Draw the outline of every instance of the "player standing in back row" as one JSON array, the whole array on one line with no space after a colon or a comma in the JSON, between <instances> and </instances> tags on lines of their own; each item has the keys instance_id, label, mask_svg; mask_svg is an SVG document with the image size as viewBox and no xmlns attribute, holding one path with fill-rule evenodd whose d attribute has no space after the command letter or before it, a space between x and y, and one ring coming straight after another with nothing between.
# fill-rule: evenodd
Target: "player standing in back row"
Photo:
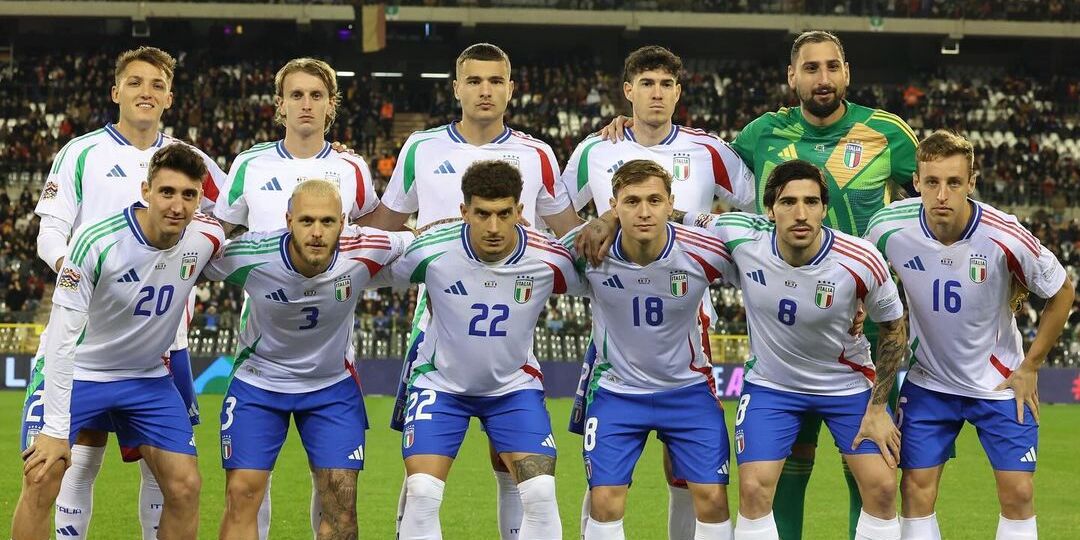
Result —
<instances>
[{"instance_id":1,"label":"player standing in back row","mask_svg":"<svg viewBox=\"0 0 1080 540\"><path fill-rule=\"evenodd\" d=\"M509 56L493 44L479 43L467 47L455 61L454 93L461 105L461 119L448 125L414 133L404 143L392 176L380 204L365 224L385 231L402 230L410 215L416 212L416 228L422 231L434 225L461 220L461 177L470 165L480 160L502 160L520 169L523 185L520 198L524 220L538 227L541 219L556 235L561 236L580 223L559 179L559 166L550 147L543 142L506 126L504 117L514 91ZM497 481L499 536L505 540L516 539L523 514L515 482L492 448L490 457ZM427 308L429 300L422 285L418 292L410 345L403 368L391 427L400 431L403 426L405 385L410 364L425 333L430 315ZM400 524L406 493L403 485L398 507L398 520Z\"/></svg>"},{"instance_id":2,"label":"player standing in back row","mask_svg":"<svg viewBox=\"0 0 1080 540\"><path fill-rule=\"evenodd\" d=\"M661 46L645 46L631 53L624 62L623 91L633 110L633 128L624 128L627 141L617 144L605 141L598 135L591 135L578 145L568 162L561 179L579 212L592 201L599 216L610 210L613 191L612 177L624 164L636 159L650 160L664 168L672 178L671 191L679 208L692 214L712 212L714 199L718 198L730 207L751 212L755 207L755 181L749 168L731 147L714 135L672 123L672 117L682 92L682 59ZM670 457L665 450L664 467L669 489L668 523L668 540L692 540L695 528L694 503L685 481L672 475ZM570 432L583 434L585 392L596 357L596 348L591 344L586 356L570 422ZM716 318L710 294L706 288L699 316L705 355L711 357L707 334ZM591 491L587 490L582 507L581 532L588 522Z\"/></svg>"},{"instance_id":3,"label":"player standing in back row","mask_svg":"<svg viewBox=\"0 0 1080 540\"><path fill-rule=\"evenodd\" d=\"M871 216L890 202L890 181L910 194L917 142L914 133L901 118L886 111L854 104L845 99L850 80L850 70L841 41L834 34L823 31L806 31L794 39L787 68L787 82L801 104L762 115L745 126L731 145L752 169L757 180L757 214L765 213L763 199L765 180L777 165L793 159L807 160L822 170L830 193L829 213L825 217L825 225L854 236L862 236ZM783 472L777 490L776 522L785 540L797 540L801 537L806 489L813 466L821 419L810 415L806 420ZM858 488L846 464L844 470L850 495L849 536L853 539L861 505ZM865 333L873 348L877 340L877 328L872 322L865 325ZM607 137L621 137L617 129L622 125L618 120L604 130Z\"/></svg>"},{"instance_id":4,"label":"player standing in back row","mask_svg":"<svg viewBox=\"0 0 1080 540\"><path fill-rule=\"evenodd\" d=\"M58 271L68 250L73 231L82 225L98 221L141 200L141 185L146 180L150 158L164 145L184 143L161 132L161 116L173 103L172 84L176 61L167 52L152 47L142 47L120 53L116 61L112 99L118 106L118 122L70 140L56 157L34 212L42 218L37 241L37 254L51 268ZM57 533L69 538L83 538L87 536L93 510L93 486L102 464L111 422L104 417L83 427L72 449L71 469L67 471L57 501L54 523ZM194 295L187 300L189 309L175 333L175 341L167 355L169 369L188 409L192 424L199 424L199 413L187 351L188 320ZM25 449L42 426L43 361L48 332L47 328L41 338L22 416L21 445ZM145 461L140 461L141 482L139 491L138 512L143 540L154 540L164 501L161 490ZM200 208L207 213L212 208L225 175L213 160L196 149L207 169ZM138 452L123 448L124 460L138 459Z\"/></svg>"},{"instance_id":5,"label":"player standing in back row","mask_svg":"<svg viewBox=\"0 0 1080 540\"><path fill-rule=\"evenodd\" d=\"M915 540L941 540L934 508L939 484L950 447L966 421L974 425L994 471L1000 504L997 540L1033 540L1038 538L1033 500L1038 441L1038 370L1061 334L1075 296L1074 288L1059 260L1012 216L970 198L975 188L977 175L972 144L956 134L939 130L920 142L915 185L921 197L896 202L873 216L867 236L886 257L904 284L910 320L912 365L901 391L898 415L902 435L901 480L903 538ZM1025 354L1010 302L1014 281L1047 301L1035 339Z\"/></svg>"}]
</instances>

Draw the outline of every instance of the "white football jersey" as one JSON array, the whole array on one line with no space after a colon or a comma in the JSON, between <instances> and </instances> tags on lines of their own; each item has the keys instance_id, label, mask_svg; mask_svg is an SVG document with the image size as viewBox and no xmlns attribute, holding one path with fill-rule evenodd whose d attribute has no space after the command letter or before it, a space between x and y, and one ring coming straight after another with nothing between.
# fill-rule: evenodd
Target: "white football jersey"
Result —
<instances>
[{"instance_id":1,"label":"white football jersey","mask_svg":"<svg viewBox=\"0 0 1080 540\"><path fill-rule=\"evenodd\" d=\"M534 329L550 295L563 293L584 294L585 286L575 269L571 253L556 240L533 229L516 226L517 247L506 259L493 263L484 262L474 253L468 240L469 225L460 223L436 227L417 238L388 269L387 278L397 287L419 282L426 285L431 318L412 368L411 384L423 388L470 396L496 396L519 390L543 388L540 366L533 354Z\"/></svg>"},{"instance_id":2,"label":"white football jersey","mask_svg":"<svg viewBox=\"0 0 1080 540\"><path fill-rule=\"evenodd\" d=\"M622 230L617 233L609 255L598 268L590 266L585 269L592 309L592 335L596 343L597 360L591 385L622 393L648 393L674 389L706 381L715 393L710 361L704 351L702 330L699 324L701 298L712 282L732 274L735 270L726 247L719 241L698 229L676 224L667 224L668 241L656 261L644 266L629 261L621 248ZM572 252L573 240L584 225L565 236L561 242Z\"/></svg>"},{"instance_id":3,"label":"white football jersey","mask_svg":"<svg viewBox=\"0 0 1080 540\"><path fill-rule=\"evenodd\" d=\"M185 309L186 301L200 273L222 244L224 235L217 222L202 214L196 214L175 246L167 250L160 250L150 245L135 218L135 209L144 207L140 202L97 223L89 223L77 230L59 273L53 295L53 303L88 314L88 322L74 357L74 380L109 381L130 378L166 376L168 372L162 362L162 355L168 352Z\"/></svg>"},{"instance_id":4,"label":"white football jersey","mask_svg":"<svg viewBox=\"0 0 1080 540\"><path fill-rule=\"evenodd\" d=\"M1012 216L983 203L972 201L972 217L960 240L946 246L936 239L927 222L920 198L912 198L896 202L876 213L870 220L867 237L884 254L903 284L909 312L911 360L907 380L934 391L984 399L1013 399L1013 390L994 391L1024 360L1022 339L1009 305L1011 284L1014 279L1039 297L1049 298L1058 292L1065 280L1065 270L1055 256L1048 250Z\"/></svg>"},{"instance_id":5,"label":"white football jersey","mask_svg":"<svg viewBox=\"0 0 1080 540\"><path fill-rule=\"evenodd\" d=\"M85 223L93 223L110 216L136 202L142 201L141 185L147 178L149 162L154 153L166 144L183 143L177 139L159 133L157 141L146 150L139 150L123 137L111 123L102 128L71 140L58 153L51 168L35 210L39 216L54 216L70 224L73 230ZM203 184L204 197L200 207L205 213L211 211L226 176L214 161L201 151L194 149L203 159L209 173Z\"/></svg>"},{"instance_id":6,"label":"white football jersey","mask_svg":"<svg viewBox=\"0 0 1080 540\"><path fill-rule=\"evenodd\" d=\"M671 133L658 144L646 147L636 142L632 129L625 129L626 140L616 143L602 140L598 135L589 136L579 144L571 156L562 177L562 181L573 202L575 210L580 210L591 201L595 203L599 215L610 209L612 194L612 177L616 170L629 160L642 159L654 161L666 169L673 176L672 189L676 208L691 213L707 213L712 211L714 197L718 197L730 205L742 210L753 211L755 206L755 179L753 173L729 145L715 136L701 130L673 125Z\"/></svg>"},{"instance_id":7,"label":"white football jersey","mask_svg":"<svg viewBox=\"0 0 1080 540\"><path fill-rule=\"evenodd\" d=\"M374 210L378 203L372 183L370 169L363 158L332 150L330 143L325 142L322 150L312 158L302 159L295 158L286 150L283 139L275 142L261 143L238 155L230 169L229 175L214 211L215 216L228 223L245 226L249 231L268 232L283 227L290 197L298 184L308 179L325 179L339 186L345 217L351 222Z\"/></svg>"},{"instance_id":8,"label":"white football jersey","mask_svg":"<svg viewBox=\"0 0 1080 540\"><path fill-rule=\"evenodd\" d=\"M406 214L418 213L416 227L422 228L434 222L447 219L461 219L460 205L463 201L460 178L473 162L485 160L503 160L515 166L521 171L523 186L520 201L524 207L523 217L533 224L538 224L537 217L557 214L571 204L558 178L560 171L553 152L547 144L522 133L508 128L491 142L480 146L470 145L459 133L455 122L438 128L413 133L402 147L392 176L381 201L389 209Z\"/></svg>"},{"instance_id":9,"label":"white football jersey","mask_svg":"<svg viewBox=\"0 0 1080 540\"><path fill-rule=\"evenodd\" d=\"M240 333L234 370L237 378L265 390L287 393L311 392L334 384L353 374L355 347L351 338L357 301L375 274L401 254L413 237L411 232L386 232L375 229L347 226L341 237L338 251L326 272L309 278L295 271L288 249L291 235L287 229L265 232L249 232L229 242L224 249L205 269L204 274L210 280L223 280L242 287L249 296L247 323Z\"/></svg>"},{"instance_id":10,"label":"white football jersey","mask_svg":"<svg viewBox=\"0 0 1080 540\"><path fill-rule=\"evenodd\" d=\"M705 223L707 229L728 247L739 272L750 336L751 357L747 362L746 381L779 390L824 395L849 395L869 389L876 375L865 336L853 337L848 333L861 298L869 319L875 322L895 321L903 316L903 307L882 256L865 240L823 226L821 248L811 261L801 267L792 267L779 254L773 223L763 216L737 212L710 216L687 216L687 222Z\"/></svg>"}]
</instances>

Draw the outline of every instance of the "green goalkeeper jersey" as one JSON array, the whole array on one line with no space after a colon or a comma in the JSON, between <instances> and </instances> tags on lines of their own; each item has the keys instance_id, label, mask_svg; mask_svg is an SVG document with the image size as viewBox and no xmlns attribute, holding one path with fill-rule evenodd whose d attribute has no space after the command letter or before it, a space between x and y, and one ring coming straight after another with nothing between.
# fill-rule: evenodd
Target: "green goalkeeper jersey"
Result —
<instances>
[{"instance_id":1,"label":"green goalkeeper jersey","mask_svg":"<svg viewBox=\"0 0 1080 540\"><path fill-rule=\"evenodd\" d=\"M898 116L879 109L873 109L844 101L846 112L841 119L827 127L817 127L807 122L802 115L801 107L781 108L777 112L764 114L747 125L732 144L735 150L752 169L757 179L756 204L758 213L764 213L763 196L766 181L774 166L792 159L801 159L811 162L823 170L829 190L829 202L825 225L861 237L872 215L889 203L888 179L913 194L912 177L916 164L915 154L917 139L911 128Z\"/></svg>"}]
</instances>

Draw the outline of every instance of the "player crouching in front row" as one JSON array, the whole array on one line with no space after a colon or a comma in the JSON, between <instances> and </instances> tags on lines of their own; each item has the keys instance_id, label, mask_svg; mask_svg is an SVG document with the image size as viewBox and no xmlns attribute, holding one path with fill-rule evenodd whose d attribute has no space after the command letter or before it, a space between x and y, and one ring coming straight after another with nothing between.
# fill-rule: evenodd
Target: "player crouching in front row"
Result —
<instances>
[{"instance_id":1,"label":"player crouching in front row","mask_svg":"<svg viewBox=\"0 0 1080 540\"><path fill-rule=\"evenodd\" d=\"M730 213L717 216L690 216L684 221L702 224L712 235L729 247L740 277L750 332L751 355L735 420L735 448L739 464L740 506L735 538L739 540L772 540L779 536L771 513L777 481L805 414L821 414L858 483L864 503L856 531L856 539L899 539L901 534L895 508L896 490L895 469L899 457L900 435L887 409L888 396L907 348L902 304L881 255L867 241L821 226L827 211L828 191L820 170L806 161L793 160L775 167L765 185L764 200L769 218L743 213ZM865 337L851 337L849 330L860 300L881 331L876 372Z\"/></svg>"},{"instance_id":2,"label":"player crouching in front row","mask_svg":"<svg viewBox=\"0 0 1080 540\"><path fill-rule=\"evenodd\" d=\"M13 520L12 539L37 540L51 537L50 516L65 471L71 460L70 446L80 428L101 415L111 415L121 440L135 442L162 489L165 502L158 530L159 539L195 539L198 531L201 480L197 467L192 427L183 401L161 359L173 341L189 295L197 277L223 242L224 232L216 222L195 213L202 198L202 183L207 171L201 155L184 144L172 144L155 152L141 194L147 205L136 203L107 219L79 228L57 276L46 349L44 400L44 427L23 455L25 461L22 491ZM131 275L141 276L141 280L123 279Z\"/></svg>"}]
</instances>

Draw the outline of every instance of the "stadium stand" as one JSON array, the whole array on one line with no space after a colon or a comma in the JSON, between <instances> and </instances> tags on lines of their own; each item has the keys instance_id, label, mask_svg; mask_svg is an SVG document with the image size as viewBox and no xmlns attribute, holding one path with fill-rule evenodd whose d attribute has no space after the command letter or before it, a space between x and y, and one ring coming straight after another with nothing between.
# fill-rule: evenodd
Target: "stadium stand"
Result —
<instances>
[{"instance_id":1,"label":"stadium stand","mask_svg":"<svg viewBox=\"0 0 1080 540\"><path fill-rule=\"evenodd\" d=\"M898 112L921 135L942 127L961 130L976 144L981 178L980 198L1023 215L1027 224L1066 264L1075 282L1080 262L1080 216L1073 210L1080 194L1080 78L1066 75L1037 76L985 66L912 73L906 83L863 81L849 91L849 100ZM114 110L104 90L111 82L112 49L88 54L26 54L0 72L0 155L0 234L4 238L0 259L0 322L43 320L39 306L51 277L35 255L36 219L31 215L36 196L54 154L73 136L106 123ZM217 61L204 51L177 54L181 62L174 86L175 104L164 116L166 131L201 146L227 170L233 157L256 142L277 138L281 130L273 124L272 88L274 71L284 60L263 58L239 63ZM513 66L517 89L507 124L550 142L562 164L578 142L626 108L619 73L580 59L558 65L522 62ZM456 104L447 81L402 82L361 75L341 79L343 104L329 137L352 145L369 160L380 193L393 167L399 144L410 131L445 123L456 117ZM676 123L710 130L730 141L750 119L791 102L787 85L775 78L775 66L753 62L713 59L687 59L683 96L676 113ZM408 335L416 292L381 292L366 295L356 329L365 356L400 356ZM214 283L200 288L193 325L192 348L196 354L216 354L233 348L241 304L238 290ZM587 304L578 298L553 298L537 332L537 353L541 358L568 359L579 358L588 340ZM712 331L724 334L745 334L745 318L737 291L721 287L712 293L721 316ZM1017 315L1024 337L1034 336L1036 307L1028 303ZM1080 343L1070 338L1056 361L1070 365L1080 362Z\"/></svg>"}]
</instances>

